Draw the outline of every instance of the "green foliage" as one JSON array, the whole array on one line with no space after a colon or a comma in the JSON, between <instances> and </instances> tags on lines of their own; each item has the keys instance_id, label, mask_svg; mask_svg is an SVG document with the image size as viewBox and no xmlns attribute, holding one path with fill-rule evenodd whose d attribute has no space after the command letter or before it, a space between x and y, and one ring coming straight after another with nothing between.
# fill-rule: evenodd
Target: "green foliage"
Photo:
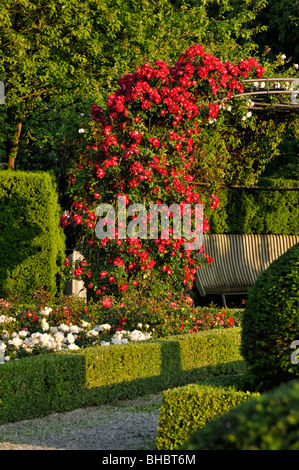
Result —
<instances>
[{"instance_id":1,"label":"green foliage","mask_svg":"<svg viewBox=\"0 0 299 470\"><path fill-rule=\"evenodd\" d=\"M299 419L299 382L295 381L287 384L283 384L274 390L260 395L249 400L232 409L227 413L215 418L200 429L193 433L187 443L181 447L181 450L193 451L198 450L289 450L299 450L299 439L298 435Z\"/></svg>"},{"instance_id":2,"label":"green foliage","mask_svg":"<svg viewBox=\"0 0 299 470\"><path fill-rule=\"evenodd\" d=\"M297 112L292 118L285 118L282 133L282 139L278 149L278 154L267 164L263 173L262 174L263 177L292 179L298 179L299 175L299 116Z\"/></svg>"},{"instance_id":3,"label":"green foliage","mask_svg":"<svg viewBox=\"0 0 299 470\"><path fill-rule=\"evenodd\" d=\"M40 0L5 0L0 6L0 77L6 87L6 104L1 106L1 115L5 117L4 125L0 127L0 156L5 165L10 154L16 123L19 119L22 126L17 164L18 169L38 170L52 168L58 175L63 173L72 158L78 141L78 126L81 114L85 114L95 100L100 106L104 104L108 95L115 87L119 76L132 70L136 65L160 59L170 63L193 43L204 43L207 51L213 54L220 55L231 61L237 61L257 50L253 39L260 28L253 23L254 18L267 5L265 0L234 2L216 2L212 0L204 3L180 1L159 0L155 2L123 0L102 1L92 0L77 1L49 0L46 5Z\"/></svg>"},{"instance_id":4,"label":"green foliage","mask_svg":"<svg viewBox=\"0 0 299 470\"><path fill-rule=\"evenodd\" d=\"M299 35L298 31L299 15L299 5L297 1L287 0L278 0L280 1L269 0L266 7L256 16L256 23L260 23L266 26L266 30L257 35L256 42L262 47L269 47L270 51L269 52L270 56L275 57L278 53L283 53L290 57L292 61L298 63L299 59L299 48L298 43ZM276 41L272 41L274 37Z\"/></svg>"},{"instance_id":5,"label":"green foliage","mask_svg":"<svg viewBox=\"0 0 299 470\"><path fill-rule=\"evenodd\" d=\"M162 403L160 410L158 433L156 444L158 450L166 450L179 449L188 439L191 433L198 429L203 427L214 418L227 412L244 401L258 395L245 392L239 389L241 382L240 376L224 376L213 379L208 383L200 384L189 384L185 386L164 391Z\"/></svg>"},{"instance_id":6,"label":"green foliage","mask_svg":"<svg viewBox=\"0 0 299 470\"><path fill-rule=\"evenodd\" d=\"M48 414L54 411L67 411L80 406L82 398L82 390L84 382L84 357L76 356L41 355L26 359L10 362L0 366L0 423L18 421L29 418L37 418Z\"/></svg>"},{"instance_id":7,"label":"green foliage","mask_svg":"<svg viewBox=\"0 0 299 470\"><path fill-rule=\"evenodd\" d=\"M203 332L191 335L184 335L175 339L167 338L161 340L106 346L89 347L84 350L28 357L21 360L8 362L0 366L0 422L17 421L42 416L54 411L65 411L84 406L98 405L120 399L131 398L161 391L170 387L176 387L190 382L203 380L215 375L240 374L244 372L244 361L239 352L241 336L240 329L234 329Z\"/></svg>"},{"instance_id":8,"label":"green foliage","mask_svg":"<svg viewBox=\"0 0 299 470\"><path fill-rule=\"evenodd\" d=\"M196 181L218 187L221 186L244 185L249 187L255 184L267 166L278 152L279 146L283 140L284 132L288 120L284 121L276 114L271 113L267 116L262 116L251 110L250 100L240 99L224 104L224 112L213 122L208 126L201 126L201 130L198 136L194 150L194 163L192 167L192 173ZM244 110L244 101L248 107Z\"/></svg>"},{"instance_id":9,"label":"green foliage","mask_svg":"<svg viewBox=\"0 0 299 470\"><path fill-rule=\"evenodd\" d=\"M204 188L201 191L201 198L204 205L204 212L209 221L210 229L210 233L224 233L289 235L294 235L298 234L299 227L298 223L299 219L299 188L298 180L278 178L259 178L257 185L261 187L260 189L248 188L225 188L217 189L217 195L219 198L219 205L216 211L209 209L210 197L209 191ZM297 188L297 189L278 189L282 187Z\"/></svg>"},{"instance_id":10,"label":"green foliage","mask_svg":"<svg viewBox=\"0 0 299 470\"><path fill-rule=\"evenodd\" d=\"M299 376L299 368L295 361L291 360L293 341L298 341L299 337L299 244L296 244L270 265L268 269L261 273L253 287L249 290L248 299L244 313L242 328L242 353L250 368L249 380L251 387L257 390L267 390L283 382Z\"/></svg>"},{"instance_id":11,"label":"green foliage","mask_svg":"<svg viewBox=\"0 0 299 470\"><path fill-rule=\"evenodd\" d=\"M240 326L241 323L242 311L231 310L223 308L207 307L192 307L192 299L183 297L175 301L170 297L160 292L157 293L156 298L150 298L140 290L136 289L125 291L120 299L114 299L109 309L103 307L101 303L89 303L87 316L95 323L100 324L108 323L111 327L110 334L114 333L116 330L121 328L127 331L140 330L147 333L150 333L153 338L159 338L167 336L174 336L192 332L196 332L215 328L222 329Z\"/></svg>"},{"instance_id":12,"label":"green foliage","mask_svg":"<svg viewBox=\"0 0 299 470\"><path fill-rule=\"evenodd\" d=\"M21 294L26 299L31 298L35 290L42 287L47 291L54 294L62 288L60 273L64 256L64 235L59 226L60 209L58 204L57 195L51 176L46 173L29 173L6 171L0 171L0 245L1 261L0 284L0 295L5 296L9 293Z\"/></svg>"}]
</instances>

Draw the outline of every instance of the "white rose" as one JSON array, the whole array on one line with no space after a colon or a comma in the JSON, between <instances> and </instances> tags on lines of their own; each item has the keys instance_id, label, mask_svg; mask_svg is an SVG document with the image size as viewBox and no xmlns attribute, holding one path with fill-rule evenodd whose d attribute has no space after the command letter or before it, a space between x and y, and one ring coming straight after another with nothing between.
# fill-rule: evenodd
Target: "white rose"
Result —
<instances>
[{"instance_id":1,"label":"white rose","mask_svg":"<svg viewBox=\"0 0 299 470\"><path fill-rule=\"evenodd\" d=\"M48 316L52 311L52 308L48 307L45 307L45 309L41 309L41 314L44 315Z\"/></svg>"},{"instance_id":2,"label":"white rose","mask_svg":"<svg viewBox=\"0 0 299 470\"><path fill-rule=\"evenodd\" d=\"M41 323L41 327L43 331L45 331L49 330L49 325L46 321L45 319L42 319Z\"/></svg>"},{"instance_id":3,"label":"white rose","mask_svg":"<svg viewBox=\"0 0 299 470\"><path fill-rule=\"evenodd\" d=\"M75 338L73 334L71 333L70 332L67 336L67 340L69 343L73 343L75 342Z\"/></svg>"},{"instance_id":4,"label":"white rose","mask_svg":"<svg viewBox=\"0 0 299 470\"><path fill-rule=\"evenodd\" d=\"M8 344L10 344L16 347L17 349L22 345L23 341L18 337L14 337L13 339L8 341Z\"/></svg>"},{"instance_id":5,"label":"white rose","mask_svg":"<svg viewBox=\"0 0 299 470\"><path fill-rule=\"evenodd\" d=\"M70 328L70 332L73 333L78 334L80 331L79 327L75 325L71 325Z\"/></svg>"},{"instance_id":6,"label":"white rose","mask_svg":"<svg viewBox=\"0 0 299 470\"><path fill-rule=\"evenodd\" d=\"M62 342L65 338L63 333L62 332L58 332L54 334L54 337L57 342Z\"/></svg>"},{"instance_id":7,"label":"white rose","mask_svg":"<svg viewBox=\"0 0 299 470\"><path fill-rule=\"evenodd\" d=\"M19 333L19 337L26 337L28 335L28 331L24 330L21 330Z\"/></svg>"},{"instance_id":8,"label":"white rose","mask_svg":"<svg viewBox=\"0 0 299 470\"><path fill-rule=\"evenodd\" d=\"M64 324L60 324L58 328L62 331L67 332L69 331L69 326L68 326Z\"/></svg>"},{"instance_id":9,"label":"white rose","mask_svg":"<svg viewBox=\"0 0 299 470\"><path fill-rule=\"evenodd\" d=\"M50 335L46 333L45 333L41 335L39 339L39 345L42 347L47 347L47 346L49 342Z\"/></svg>"},{"instance_id":10,"label":"white rose","mask_svg":"<svg viewBox=\"0 0 299 470\"><path fill-rule=\"evenodd\" d=\"M99 334L97 330L93 329L91 331L90 329L87 333L87 337L97 336Z\"/></svg>"}]
</instances>

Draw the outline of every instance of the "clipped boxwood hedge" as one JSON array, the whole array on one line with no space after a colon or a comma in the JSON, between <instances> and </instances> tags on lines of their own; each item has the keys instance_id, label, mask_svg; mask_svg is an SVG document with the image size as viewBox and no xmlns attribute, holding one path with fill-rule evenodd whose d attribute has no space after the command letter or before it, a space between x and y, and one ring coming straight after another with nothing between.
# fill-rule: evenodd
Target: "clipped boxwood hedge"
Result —
<instances>
[{"instance_id":1,"label":"clipped boxwood hedge","mask_svg":"<svg viewBox=\"0 0 299 470\"><path fill-rule=\"evenodd\" d=\"M189 384L185 386L167 390L163 392L163 398L159 416L158 435L156 441L157 450L168 450L179 449L190 437L191 433L207 424L213 418L229 411L231 408L256 395L241 390L242 384L241 376L224 376L210 381L203 384Z\"/></svg>"},{"instance_id":2,"label":"clipped boxwood hedge","mask_svg":"<svg viewBox=\"0 0 299 470\"><path fill-rule=\"evenodd\" d=\"M6 171L0 171L0 254L1 258L0 281L0 297L5 297L8 293L21 294L25 300L32 298L34 291L43 288L48 292L55 294L58 288L62 290L61 280L59 274L63 265L65 254L65 236L59 225L60 215L60 207L58 201L58 195L50 174L43 172Z\"/></svg>"},{"instance_id":3,"label":"clipped boxwood hedge","mask_svg":"<svg viewBox=\"0 0 299 470\"><path fill-rule=\"evenodd\" d=\"M299 378L299 367L296 361L291 360L292 351L291 344L299 340L299 242L277 259L263 272L259 276L255 284L249 291L247 304L243 315L242 332L242 344L241 348L242 354L249 366L248 384L251 382L251 387L258 391L265 391L289 380Z\"/></svg>"},{"instance_id":4,"label":"clipped boxwood hedge","mask_svg":"<svg viewBox=\"0 0 299 470\"><path fill-rule=\"evenodd\" d=\"M209 221L210 229L210 233L260 234L287 235L297 235L299 231L299 181L297 180L270 178L260 178L258 186L272 189L238 188L222 188L217 190L216 193L219 198L219 207L215 210L210 209L210 189L201 188L201 196L205 209L205 215ZM297 189L278 189L282 187L297 188Z\"/></svg>"},{"instance_id":5,"label":"clipped boxwood hedge","mask_svg":"<svg viewBox=\"0 0 299 470\"><path fill-rule=\"evenodd\" d=\"M276 388L251 399L234 408L227 413L215 418L204 426L193 433L181 449L190 451L199 450L299 450L299 380L282 384Z\"/></svg>"},{"instance_id":6,"label":"clipped boxwood hedge","mask_svg":"<svg viewBox=\"0 0 299 470\"><path fill-rule=\"evenodd\" d=\"M150 393L157 393L168 388L183 385L189 382L204 380L209 376L241 373L244 369L244 361L240 353L241 333L239 328L232 328L225 330L212 330L194 334L171 337L160 340L105 346L91 347L73 352L44 354L6 363L0 366L0 423L43 416L51 412L65 411L84 406L98 405L116 400L141 396Z\"/></svg>"}]
</instances>

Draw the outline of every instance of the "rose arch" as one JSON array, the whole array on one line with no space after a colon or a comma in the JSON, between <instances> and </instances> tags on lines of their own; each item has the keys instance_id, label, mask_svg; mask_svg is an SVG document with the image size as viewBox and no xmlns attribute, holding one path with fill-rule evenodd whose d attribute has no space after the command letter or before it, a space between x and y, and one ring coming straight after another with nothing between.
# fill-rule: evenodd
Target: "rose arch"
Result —
<instances>
[{"instance_id":1,"label":"rose arch","mask_svg":"<svg viewBox=\"0 0 299 470\"><path fill-rule=\"evenodd\" d=\"M204 51L203 45L192 45L171 67L158 60L151 65L146 63L134 71L119 78L117 90L107 98L106 109L93 105L91 111L91 122L94 140L82 152L70 176L70 184L73 201L69 216L63 218L62 223L72 225L77 234L78 248L84 258L72 266L67 258L64 263L69 266L74 277L84 281L89 296L102 301L108 308L114 298L118 298L130 288L158 297L162 292L171 295L185 295L192 287L199 265L213 262L202 246L190 249L186 242L193 240L195 210L201 203L201 194L194 188L192 173L193 151L202 127L217 119L234 93L241 94L244 90L243 80L253 78L260 79L265 71L254 58L243 60L236 64L223 61ZM192 220L189 235L175 236L173 203L178 207L182 217L185 206L191 209ZM170 219L169 231L165 234L162 229L155 237L151 236L152 205ZM101 222L100 216L105 216L107 236L98 236ZM208 221L203 214L201 230L204 234L210 229ZM218 197L212 193L209 198L212 209L217 209ZM126 233L130 223L136 227L137 232Z\"/></svg>"}]
</instances>

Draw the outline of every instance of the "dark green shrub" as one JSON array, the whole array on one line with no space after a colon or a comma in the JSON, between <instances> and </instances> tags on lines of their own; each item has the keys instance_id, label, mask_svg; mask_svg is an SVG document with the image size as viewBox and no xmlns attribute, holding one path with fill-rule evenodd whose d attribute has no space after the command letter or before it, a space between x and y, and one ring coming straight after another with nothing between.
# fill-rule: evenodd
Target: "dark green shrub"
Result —
<instances>
[{"instance_id":1,"label":"dark green shrub","mask_svg":"<svg viewBox=\"0 0 299 470\"><path fill-rule=\"evenodd\" d=\"M0 296L4 297L8 293L20 294L25 298L31 298L35 290L42 288L51 293L56 293L59 279L59 274L64 258L64 235L59 226L59 208L57 194L50 173L36 173L12 171L0 171L0 255L1 259L0 282Z\"/></svg>"},{"instance_id":2,"label":"dark green shrub","mask_svg":"<svg viewBox=\"0 0 299 470\"><path fill-rule=\"evenodd\" d=\"M268 269L261 273L253 287L249 291L247 304L243 315L241 352L250 367L250 380L254 388L259 391L266 390L281 383L299 377L299 365L290 358L294 352L291 345L299 339L299 244L296 244L270 265Z\"/></svg>"},{"instance_id":3,"label":"dark green shrub","mask_svg":"<svg viewBox=\"0 0 299 470\"><path fill-rule=\"evenodd\" d=\"M216 417L205 426L191 435L188 441L181 449L190 451L191 450L299 450L299 381L293 381L289 383L281 385L277 388L254 398L237 406L224 415Z\"/></svg>"},{"instance_id":4,"label":"dark green shrub","mask_svg":"<svg viewBox=\"0 0 299 470\"><path fill-rule=\"evenodd\" d=\"M265 178L259 180L260 189L250 188L223 188L215 191L219 199L219 207L215 210L210 209L210 192L203 188L201 191L201 197L204 207L205 215L209 221L210 229L210 233L270 234L277 235L297 235L299 231L299 186L298 180ZM296 187L297 189L280 189L283 187ZM262 187L267 188L272 189L262 189Z\"/></svg>"},{"instance_id":5,"label":"dark green shrub","mask_svg":"<svg viewBox=\"0 0 299 470\"><path fill-rule=\"evenodd\" d=\"M177 449L187 441L193 431L204 426L213 418L229 411L231 408L256 395L245 392L239 389L240 376L222 376L211 380L202 384L189 384L185 386L164 391L162 404L160 411L158 430L158 435L156 441L157 450L166 450Z\"/></svg>"}]
</instances>

